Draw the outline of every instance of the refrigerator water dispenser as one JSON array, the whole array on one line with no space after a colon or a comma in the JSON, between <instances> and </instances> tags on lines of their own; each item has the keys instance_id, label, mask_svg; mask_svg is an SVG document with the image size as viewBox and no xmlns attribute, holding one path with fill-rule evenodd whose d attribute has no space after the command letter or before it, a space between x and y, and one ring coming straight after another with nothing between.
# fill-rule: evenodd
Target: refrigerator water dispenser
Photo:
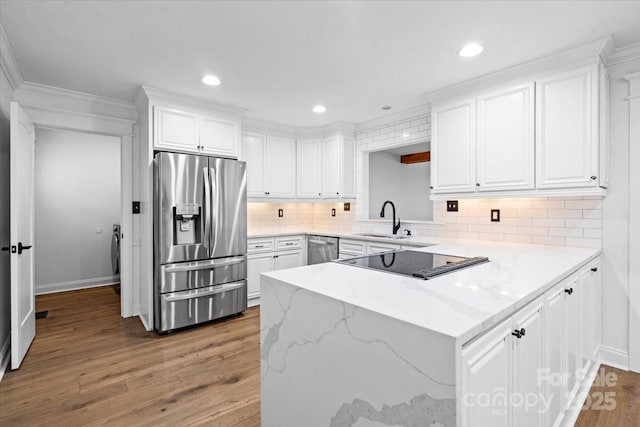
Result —
<instances>
[{"instance_id":1,"label":"refrigerator water dispenser","mask_svg":"<svg viewBox=\"0 0 640 427\"><path fill-rule=\"evenodd\" d=\"M202 235L201 206L197 204L178 204L173 208L174 228L174 245L179 245L198 244L202 243Z\"/></svg>"}]
</instances>

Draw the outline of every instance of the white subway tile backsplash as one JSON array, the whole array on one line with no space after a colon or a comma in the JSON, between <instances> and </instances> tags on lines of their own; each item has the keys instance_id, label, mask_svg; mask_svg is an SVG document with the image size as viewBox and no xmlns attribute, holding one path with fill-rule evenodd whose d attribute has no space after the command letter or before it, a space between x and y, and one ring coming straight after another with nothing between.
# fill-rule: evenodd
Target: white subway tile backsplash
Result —
<instances>
[{"instance_id":1,"label":"white subway tile backsplash","mask_svg":"<svg viewBox=\"0 0 640 427\"><path fill-rule=\"evenodd\" d=\"M565 223L565 219L555 218L533 218L532 220L532 224L533 226L542 227L564 227Z\"/></svg>"},{"instance_id":2,"label":"white subway tile backsplash","mask_svg":"<svg viewBox=\"0 0 640 427\"><path fill-rule=\"evenodd\" d=\"M548 209L548 218L582 218L582 211L579 209Z\"/></svg>"},{"instance_id":3,"label":"white subway tile backsplash","mask_svg":"<svg viewBox=\"0 0 640 427\"><path fill-rule=\"evenodd\" d=\"M557 245L564 246L565 244L565 237L555 236L540 236L534 235L532 241L532 242L536 244L553 245Z\"/></svg>"},{"instance_id":4,"label":"white subway tile backsplash","mask_svg":"<svg viewBox=\"0 0 640 427\"><path fill-rule=\"evenodd\" d=\"M600 229L591 229L588 228L584 229L584 237L587 238L594 238L601 239L602 237L602 230Z\"/></svg>"},{"instance_id":5,"label":"white subway tile backsplash","mask_svg":"<svg viewBox=\"0 0 640 427\"><path fill-rule=\"evenodd\" d=\"M566 246L593 247L598 248L602 246L602 242L601 239L591 238L566 238Z\"/></svg>"},{"instance_id":6,"label":"white subway tile backsplash","mask_svg":"<svg viewBox=\"0 0 640 427\"><path fill-rule=\"evenodd\" d=\"M583 228L562 228L550 227L548 231L549 235L552 236L577 237L583 237Z\"/></svg>"},{"instance_id":7,"label":"white subway tile backsplash","mask_svg":"<svg viewBox=\"0 0 640 427\"><path fill-rule=\"evenodd\" d=\"M566 227L575 227L597 229L602 229L602 221L598 219L565 219Z\"/></svg>"}]
</instances>

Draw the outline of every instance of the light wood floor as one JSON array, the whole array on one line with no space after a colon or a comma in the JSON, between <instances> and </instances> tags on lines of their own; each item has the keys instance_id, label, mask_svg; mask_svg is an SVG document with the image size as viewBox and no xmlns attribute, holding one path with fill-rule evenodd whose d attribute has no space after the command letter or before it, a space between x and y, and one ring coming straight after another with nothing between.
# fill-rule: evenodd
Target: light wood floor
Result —
<instances>
[{"instance_id":1,"label":"light wood floor","mask_svg":"<svg viewBox=\"0 0 640 427\"><path fill-rule=\"evenodd\" d=\"M259 308L250 308L242 316L165 336L146 332L137 318L121 319L119 315L119 298L111 287L37 296L37 311L49 310L48 318L37 320L37 336L19 370L7 372L0 385L0 426L51 426L110 425L121 426L157 425L260 426L259 351ZM616 387L593 387L592 392L615 391L616 409L612 411L583 411L576 425L580 427L640 427L640 375L605 367L607 372L614 372L618 378Z\"/></svg>"}]
</instances>

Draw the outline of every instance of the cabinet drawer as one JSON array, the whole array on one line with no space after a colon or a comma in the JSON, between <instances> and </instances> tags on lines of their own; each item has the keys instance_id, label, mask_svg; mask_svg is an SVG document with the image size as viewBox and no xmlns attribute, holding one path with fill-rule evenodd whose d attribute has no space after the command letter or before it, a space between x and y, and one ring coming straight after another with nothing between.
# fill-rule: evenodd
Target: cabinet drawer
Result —
<instances>
[{"instance_id":1,"label":"cabinet drawer","mask_svg":"<svg viewBox=\"0 0 640 427\"><path fill-rule=\"evenodd\" d=\"M303 236L289 236L285 237L277 237L275 240L275 247L277 251L283 250L298 249L302 248L303 242Z\"/></svg>"},{"instance_id":2,"label":"cabinet drawer","mask_svg":"<svg viewBox=\"0 0 640 427\"><path fill-rule=\"evenodd\" d=\"M397 250L401 249L401 245L396 244L392 244L372 242L367 242L367 254L373 254Z\"/></svg>"},{"instance_id":3,"label":"cabinet drawer","mask_svg":"<svg viewBox=\"0 0 640 427\"><path fill-rule=\"evenodd\" d=\"M247 253L253 253L270 252L274 251L274 238L257 238L255 239L248 239L247 246Z\"/></svg>"},{"instance_id":4,"label":"cabinet drawer","mask_svg":"<svg viewBox=\"0 0 640 427\"><path fill-rule=\"evenodd\" d=\"M339 254L341 255L344 253L352 256L365 255L366 251L365 242L358 240L353 240L339 239Z\"/></svg>"}]
</instances>

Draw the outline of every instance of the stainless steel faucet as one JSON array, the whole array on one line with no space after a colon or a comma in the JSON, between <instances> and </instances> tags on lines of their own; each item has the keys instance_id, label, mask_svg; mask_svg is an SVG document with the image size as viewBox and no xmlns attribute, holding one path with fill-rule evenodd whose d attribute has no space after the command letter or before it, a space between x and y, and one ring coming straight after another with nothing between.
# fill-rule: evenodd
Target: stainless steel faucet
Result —
<instances>
[{"instance_id":1,"label":"stainless steel faucet","mask_svg":"<svg viewBox=\"0 0 640 427\"><path fill-rule=\"evenodd\" d=\"M384 214L386 205L390 204L392 208L392 216L393 214L392 223L392 234L396 235L401 225L400 224L400 219L398 216L398 221L396 224L396 212L395 205L390 201L388 200L383 203L380 215L381 218L384 218Z\"/></svg>"}]
</instances>

